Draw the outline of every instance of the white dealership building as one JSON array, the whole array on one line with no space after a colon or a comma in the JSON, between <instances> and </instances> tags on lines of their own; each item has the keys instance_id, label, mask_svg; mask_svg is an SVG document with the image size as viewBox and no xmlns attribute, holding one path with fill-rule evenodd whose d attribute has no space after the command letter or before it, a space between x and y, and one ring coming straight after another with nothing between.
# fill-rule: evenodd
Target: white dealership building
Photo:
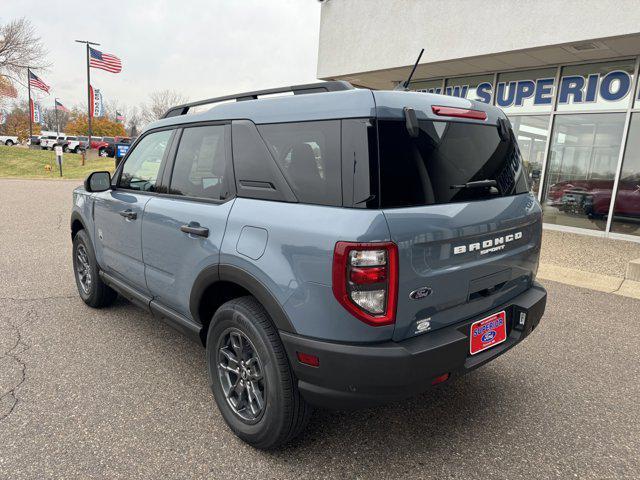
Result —
<instances>
[{"instance_id":1,"label":"white dealership building","mask_svg":"<svg viewBox=\"0 0 640 480\"><path fill-rule=\"evenodd\" d=\"M346 80L357 86L378 89L391 89L408 76L421 48L425 49L410 86L412 90L459 96L500 106L509 117L519 142L531 188L539 197L544 209L546 227L640 241L640 92L638 86L640 55L640 0L545 0L527 1L503 0L324 0L322 7L317 78Z\"/></svg>"}]
</instances>

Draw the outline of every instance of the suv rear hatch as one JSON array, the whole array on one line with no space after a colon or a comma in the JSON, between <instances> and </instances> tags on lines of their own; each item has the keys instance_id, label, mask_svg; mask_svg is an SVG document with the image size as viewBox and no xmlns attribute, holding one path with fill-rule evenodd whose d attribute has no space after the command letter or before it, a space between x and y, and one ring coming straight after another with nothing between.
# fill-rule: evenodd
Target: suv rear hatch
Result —
<instances>
[{"instance_id":1,"label":"suv rear hatch","mask_svg":"<svg viewBox=\"0 0 640 480\"><path fill-rule=\"evenodd\" d=\"M434 116L432 111L418 114L419 133L410 136L405 119L379 119L377 123L380 180L379 191L380 204L388 223L392 240L398 245L399 269L398 299L394 340L400 340L461 321L485 313L489 313L530 287L537 270L541 237L541 210L535 197L529 193L519 150L513 133L507 123L503 123L501 132L498 118L504 118L498 110L488 106L491 110L488 120ZM436 100L444 97L426 96Z\"/></svg>"}]
</instances>

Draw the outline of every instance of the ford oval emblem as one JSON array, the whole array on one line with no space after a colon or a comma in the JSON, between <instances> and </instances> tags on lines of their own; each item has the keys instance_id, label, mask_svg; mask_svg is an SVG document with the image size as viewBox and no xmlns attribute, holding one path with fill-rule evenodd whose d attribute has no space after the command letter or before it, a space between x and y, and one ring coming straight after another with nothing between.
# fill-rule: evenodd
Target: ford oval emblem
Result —
<instances>
[{"instance_id":1,"label":"ford oval emblem","mask_svg":"<svg viewBox=\"0 0 640 480\"><path fill-rule=\"evenodd\" d=\"M494 331L489 331L482 335L481 339L483 343L486 343L491 341L495 338L496 334L496 332Z\"/></svg>"},{"instance_id":2,"label":"ford oval emblem","mask_svg":"<svg viewBox=\"0 0 640 480\"><path fill-rule=\"evenodd\" d=\"M409 297L412 299L416 300L424 298L428 296L432 293L432 289L429 287L425 286L415 290L410 293Z\"/></svg>"}]
</instances>

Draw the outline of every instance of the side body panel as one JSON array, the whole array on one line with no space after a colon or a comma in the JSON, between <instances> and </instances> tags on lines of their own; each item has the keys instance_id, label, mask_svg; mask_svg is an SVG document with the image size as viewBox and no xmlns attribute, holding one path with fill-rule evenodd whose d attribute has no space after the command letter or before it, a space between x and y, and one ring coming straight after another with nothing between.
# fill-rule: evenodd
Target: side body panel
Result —
<instances>
[{"instance_id":1,"label":"side body panel","mask_svg":"<svg viewBox=\"0 0 640 480\"><path fill-rule=\"evenodd\" d=\"M143 293L148 293L145 280L141 241L143 214L146 203L152 198L150 195L121 190L111 190L94 194L94 214L95 230L93 240L98 262L103 270L107 273L119 277ZM121 215L125 210L135 214L135 218L128 218Z\"/></svg>"},{"instance_id":2,"label":"side body panel","mask_svg":"<svg viewBox=\"0 0 640 480\"><path fill-rule=\"evenodd\" d=\"M92 242L94 237L93 206L93 201L92 194L85 191L83 187L77 187L73 192L73 204L71 216L71 225L75 220L79 220L83 225Z\"/></svg>"},{"instance_id":3,"label":"side body panel","mask_svg":"<svg viewBox=\"0 0 640 480\"><path fill-rule=\"evenodd\" d=\"M147 286L154 299L187 317L191 316L189 307L190 293L196 278L202 270L218 264L220 251L228 215L233 205L234 200L220 204L194 201L173 197L156 196L147 203L142 224L142 235L143 253ZM208 228L209 232L207 237L198 236L182 232L179 227L190 224Z\"/></svg>"},{"instance_id":4,"label":"side body panel","mask_svg":"<svg viewBox=\"0 0 640 480\"><path fill-rule=\"evenodd\" d=\"M360 321L347 312L334 297L332 289L332 266L335 243L340 240L366 242L389 241L389 231L384 217L380 211L350 209L238 198L229 217L220 257L221 269L225 265L232 265L247 272L266 287L283 307L297 333L301 335L328 340L350 342L373 342L391 339L394 326L373 328Z\"/></svg>"}]
</instances>

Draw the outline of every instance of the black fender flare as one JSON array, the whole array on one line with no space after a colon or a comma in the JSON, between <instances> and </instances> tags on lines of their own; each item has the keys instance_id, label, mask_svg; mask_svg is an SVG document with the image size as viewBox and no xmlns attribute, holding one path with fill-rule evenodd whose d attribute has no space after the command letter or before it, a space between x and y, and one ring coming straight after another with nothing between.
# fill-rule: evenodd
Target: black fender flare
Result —
<instances>
[{"instance_id":1,"label":"black fender flare","mask_svg":"<svg viewBox=\"0 0 640 480\"><path fill-rule=\"evenodd\" d=\"M73 210L71 214L70 222L69 224L72 235L73 235L73 225L77 220L81 224L83 228L86 232L90 239L91 237L91 232L88 231L87 228L86 224L80 213L76 210Z\"/></svg>"},{"instance_id":2,"label":"black fender flare","mask_svg":"<svg viewBox=\"0 0 640 480\"><path fill-rule=\"evenodd\" d=\"M198 308L202 296L208 287L217 282L222 281L234 283L244 288L260 302L267 311L278 330L285 331L291 333L297 333L282 306L275 297L262 282L250 273L239 267L227 264L221 264L203 269L197 277L195 281L190 295L189 308L192 316L198 323L203 324L203 319L199 318Z\"/></svg>"}]
</instances>

